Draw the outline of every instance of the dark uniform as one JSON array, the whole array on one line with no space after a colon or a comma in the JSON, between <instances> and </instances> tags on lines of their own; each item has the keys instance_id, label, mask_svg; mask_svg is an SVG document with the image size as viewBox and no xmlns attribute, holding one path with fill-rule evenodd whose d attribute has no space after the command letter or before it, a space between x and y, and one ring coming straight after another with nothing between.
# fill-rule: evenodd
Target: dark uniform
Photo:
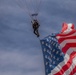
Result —
<instances>
[{"instance_id":1,"label":"dark uniform","mask_svg":"<svg viewBox=\"0 0 76 75\"><path fill-rule=\"evenodd\" d=\"M40 25L39 24L37 20L34 20L32 23L33 31L34 29L34 34L38 36L36 37L39 37L39 34L38 29Z\"/></svg>"}]
</instances>

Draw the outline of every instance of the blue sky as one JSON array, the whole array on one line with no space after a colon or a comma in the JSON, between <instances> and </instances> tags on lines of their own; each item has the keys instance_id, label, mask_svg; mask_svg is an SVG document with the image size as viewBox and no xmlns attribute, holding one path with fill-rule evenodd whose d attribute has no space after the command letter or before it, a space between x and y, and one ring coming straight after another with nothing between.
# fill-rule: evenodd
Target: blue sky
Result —
<instances>
[{"instance_id":1,"label":"blue sky","mask_svg":"<svg viewBox=\"0 0 76 75\"><path fill-rule=\"evenodd\" d=\"M21 8L18 5L15 1L16 0L0 0L0 75L44 75L44 68L43 57L41 47L39 40L33 33L31 24L31 20L28 14ZM40 33L40 38L46 37L48 35L52 33L59 32L60 32L62 25L63 22L70 23L74 23L74 24L76 28L76 1L74 0L43 0L41 8L39 14L38 18L40 25L39 31Z\"/></svg>"}]
</instances>

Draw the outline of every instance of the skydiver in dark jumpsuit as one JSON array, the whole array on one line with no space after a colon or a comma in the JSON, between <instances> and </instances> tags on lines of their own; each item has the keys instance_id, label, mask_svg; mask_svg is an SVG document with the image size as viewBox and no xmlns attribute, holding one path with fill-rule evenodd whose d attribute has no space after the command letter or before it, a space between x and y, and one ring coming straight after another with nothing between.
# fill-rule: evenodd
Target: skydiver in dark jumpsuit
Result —
<instances>
[{"instance_id":1,"label":"skydiver in dark jumpsuit","mask_svg":"<svg viewBox=\"0 0 76 75\"><path fill-rule=\"evenodd\" d=\"M37 20L33 20L32 22L32 26L34 31L33 31L35 35L37 35L38 38L40 36L38 30L39 26L40 26Z\"/></svg>"}]
</instances>

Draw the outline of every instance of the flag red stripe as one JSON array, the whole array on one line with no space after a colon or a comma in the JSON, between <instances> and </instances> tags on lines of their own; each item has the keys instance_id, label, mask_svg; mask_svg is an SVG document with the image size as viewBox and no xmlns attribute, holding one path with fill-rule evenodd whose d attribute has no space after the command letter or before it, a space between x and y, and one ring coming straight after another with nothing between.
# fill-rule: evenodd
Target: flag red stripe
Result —
<instances>
[{"instance_id":1,"label":"flag red stripe","mask_svg":"<svg viewBox=\"0 0 76 75\"><path fill-rule=\"evenodd\" d=\"M61 38L58 40L60 44L62 42L65 40L70 39L76 39L76 36L73 36L69 37L64 38L66 37L63 38Z\"/></svg>"},{"instance_id":2,"label":"flag red stripe","mask_svg":"<svg viewBox=\"0 0 76 75\"><path fill-rule=\"evenodd\" d=\"M53 75L63 75L66 70L69 69L72 64L72 61L75 56L76 58L76 52L72 52L70 55L70 58L67 63L63 66L61 70L55 74Z\"/></svg>"},{"instance_id":3,"label":"flag red stripe","mask_svg":"<svg viewBox=\"0 0 76 75\"><path fill-rule=\"evenodd\" d=\"M62 49L63 53L66 53L70 47L76 47L76 43L67 43Z\"/></svg>"},{"instance_id":4,"label":"flag red stripe","mask_svg":"<svg viewBox=\"0 0 76 75\"><path fill-rule=\"evenodd\" d=\"M76 72L76 65L75 68L71 71L70 75L74 75Z\"/></svg>"}]
</instances>

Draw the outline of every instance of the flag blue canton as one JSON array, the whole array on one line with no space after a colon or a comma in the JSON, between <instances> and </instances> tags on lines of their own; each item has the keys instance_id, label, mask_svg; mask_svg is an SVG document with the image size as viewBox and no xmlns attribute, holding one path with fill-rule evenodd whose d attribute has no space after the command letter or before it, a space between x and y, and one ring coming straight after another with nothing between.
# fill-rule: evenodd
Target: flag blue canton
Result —
<instances>
[{"instance_id":1,"label":"flag blue canton","mask_svg":"<svg viewBox=\"0 0 76 75\"><path fill-rule=\"evenodd\" d=\"M52 36L50 35L45 38L41 40L41 42L43 54L45 67L45 71L46 75L48 75L50 72L51 74L51 72L58 64L64 60L64 54L60 49L60 47L56 38L55 39L55 35Z\"/></svg>"}]
</instances>

